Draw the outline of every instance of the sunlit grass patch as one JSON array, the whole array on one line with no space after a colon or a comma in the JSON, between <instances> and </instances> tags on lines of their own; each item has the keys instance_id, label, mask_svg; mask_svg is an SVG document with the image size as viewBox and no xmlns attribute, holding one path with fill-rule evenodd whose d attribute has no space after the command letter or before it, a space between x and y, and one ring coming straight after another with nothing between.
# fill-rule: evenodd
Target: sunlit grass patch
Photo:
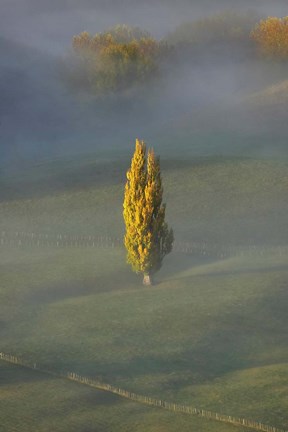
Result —
<instances>
[{"instance_id":1,"label":"sunlit grass patch","mask_svg":"<svg viewBox=\"0 0 288 432\"><path fill-rule=\"evenodd\" d=\"M204 251L213 245L211 254L183 254L175 251L167 257L161 270L155 277L155 285L147 290L142 287L141 277L132 273L126 263L125 251L121 248L78 247L49 245L30 246L24 242L18 247L0 246L1 273L0 278L0 325L1 349L58 371L70 370L106 381L137 393L220 412L224 414L247 417L280 427L287 427L286 365L287 351L287 204L286 195L287 167L284 161L204 159L194 161L163 161L163 179L167 209L167 219L174 229L177 241L203 244ZM119 180L108 183L102 171L103 180L101 184L91 182L76 190L72 187L0 202L1 223L4 230L46 233L54 237L57 233L123 236L122 213L123 185ZM139 408L126 411L123 403L103 408L86 405L85 395L80 394L79 409L73 410L74 405L64 391L63 384L45 379L46 396L36 400L42 384L32 381L18 388L13 382L7 384L2 394L8 404L5 427L18 428L21 411L20 400L27 400L28 412L38 406L35 416L23 429L52 430L47 415L55 410L54 430L87 430L97 426L99 430L127 430L182 430L225 431L233 428L198 419L188 419ZM14 394L19 417L12 418L12 398ZM217 245L228 254L217 253Z\"/></svg>"}]
</instances>

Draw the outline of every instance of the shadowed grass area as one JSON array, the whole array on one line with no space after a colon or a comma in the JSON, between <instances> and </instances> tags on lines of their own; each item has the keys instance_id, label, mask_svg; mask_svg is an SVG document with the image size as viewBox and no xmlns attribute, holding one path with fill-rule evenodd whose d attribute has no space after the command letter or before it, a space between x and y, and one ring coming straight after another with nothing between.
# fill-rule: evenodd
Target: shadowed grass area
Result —
<instances>
[{"instance_id":1,"label":"shadowed grass area","mask_svg":"<svg viewBox=\"0 0 288 432\"><path fill-rule=\"evenodd\" d=\"M126 268L124 252L120 250L54 249L46 250L1 248L1 337L3 350L56 370L71 370L87 376L97 377L137 393L237 416L247 417L280 427L287 427L287 305L288 299L286 285L288 273L287 256L277 257L242 256L220 261L200 260L178 254L171 255L159 275L153 288L142 289L140 279Z\"/></svg>"},{"instance_id":2,"label":"shadowed grass area","mask_svg":"<svg viewBox=\"0 0 288 432\"><path fill-rule=\"evenodd\" d=\"M229 415L244 417L287 429L288 396L287 391L287 309L288 303L287 286L288 268L285 247L280 255L269 246L287 245L287 199L288 169L285 161L244 159L200 158L192 161L164 160L162 165L168 223L174 228L176 239L225 245L240 246L243 254L224 259L202 258L172 252L165 260L163 268L156 276L155 287L143 289L140 277L132 273L125 263L125 253L122 249L44 248L23 246L19 248L0 246L0 325L1 351L13 354L56 371L74 371L86 376L102 378L106 382L140 394L210 410ZM94 173L95 161L80 160L74 163L60 161L24 170L17 179L5 177L6 186L2 184L1 219L0 230L122 236L123 164L111 166L109 171L102 162ZM235 428L197 418L178 415L117 400L90 389L80 389L75 384L41 376L2 365L1 396L5 404L0 406L1 415L4 419L4 430L74 431L151 431L190 430L224 432ZM80 179L75 190L73 175ZM251 244L256 244L254 252L246 247ZM3 198L10 191L9 201Z\"/></svg>"},{"instance_id":3,"label":"shadowed grass area","mask_svg":"<svg viewBox=\"0 0 288 432\"><path fill-rule=\"evenodd\" d=\"M1 361L0 368L1 385L0 400L1 430L7 432L14 431L29 432L33 430L41 432L64 432L68 431L83 432L129 431L144 432L148 430L155 432L182 430L188 432L192 428L200 431L222 432L243 431L244 429L222 424L218 424L204 419L170 412L155 408L147 407L120 398L116 396L57 378L52 378L34 371L27 370L21 367L8 365Z\"/></svg>"}]
</instances>

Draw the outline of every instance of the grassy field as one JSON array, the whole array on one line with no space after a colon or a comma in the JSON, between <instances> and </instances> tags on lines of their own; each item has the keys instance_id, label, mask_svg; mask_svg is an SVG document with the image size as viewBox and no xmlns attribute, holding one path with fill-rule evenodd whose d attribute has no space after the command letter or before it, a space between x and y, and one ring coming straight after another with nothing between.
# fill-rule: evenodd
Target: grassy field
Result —
<instances>
[{"instance_id":1,"label":"grassy field","mask_svg":"<svg viewBox=\"0 0 288 432\"><path fill-rule=\"evenodd\" d=\"M176 240L204 241L231 244L288 244L287 216L288 208L287 198L288 176L288 166L286 161L236 158L232 159L209 157L183 160L164 159L162 163L165 198L167 205L167 219L174 228ZM117 162L79 160L78 165L69 161L58 161L30 167L3 178L1 190L2 200L0 204L0 230L62 233L75 234L100 234L114 236L121 236L123 232L122 207L125 172L129 165L129 158Z\"/></svg>"},{"instance_id":2,"label":"grassy field","mask_svg":"<svg viewBox=\"0 0 288 432\"><path fill-rule=\"evenodd\" d=\"M144 395L255 420L288 429L287 410L288 406L287 281L288 273L287 254L274 254L270 246L287 244L287 189L288 169L285 162L247 159L228 160L204 158L191 162L163 160L163 173L168 219L175 230L176 238L236 245L257 244L256 252L223 259L213 259L173 253L167 258L153 288L141 288L141 278L129 271L123 249L0 247L0 324L1 350L58 371L72 370ZM7 431L142 431L233 431L235 427L138 405L82 386L1 363L0 430ZM121 235L123 229L121 215L124 160L119 167L101 163L95 173L96 162L81 161L80 168L67 162L66 168L51 164L23 171L16 180L5 178L1 191L3 198L0 204L1 229L25 231ZM83 172L76 190L72 173ZM263 244L267 248L264 255L260 254Z\"/></svg>"},{"instance_id":3,"label":"grassy field","mask_svg":"<svg viewBox=\"0 0 288 432\"><path fill-rule=\"evenodd\" d=\"M171 256L158 277L158 282L153 289L142 289L138 278L126 269L124 253L120 251L59 250L38 252L40 250L1 249L1 331L2 349L56 370L73 370L85 375L96 377L136 392L227 414L259 420L281 427L287 427L288 380L287 349L287 255L279 259L242 257L214 262L197 260L180 255ZM205 421L201 427L198 419L191 418L189 424L197 426L197 430L208 430ZM162 410L158 415L162 418Z\"/></svg>"},{"instance_id":4,"label":"grassy field","mask_svg":"<svg viewBox=\"0 0 288 432\"><path fill-rule=\"evenodd\" d=\"M243 429L211 422L205 420L144 406L127 401L112 395L62 380L50 378L34 372L11 366L1 364L0 370L1 382L1 392L0 396L1 408L1 423L0 428L1 432L14 431L23 431L60 432L64 431L81 432L135 431L140 432L162 432L179 430L183 431L202 430L209 432L232 432L237 430L243 432Z\"/></svg>"}]
</instances>

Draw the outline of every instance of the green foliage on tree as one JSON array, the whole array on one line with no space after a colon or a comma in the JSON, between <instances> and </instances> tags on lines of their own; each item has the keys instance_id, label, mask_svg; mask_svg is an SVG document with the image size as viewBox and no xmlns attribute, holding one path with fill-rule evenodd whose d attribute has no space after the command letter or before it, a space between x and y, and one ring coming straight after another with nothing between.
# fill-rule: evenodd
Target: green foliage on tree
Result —
<instances>
[{"instance_id":1,"label":"green foliage on tree","mask_svg":"<svg viewBox=\"0 0 288 432\"><path fill-rule=\"evenodd\" d=\"M167 254L171 252L174 238L172 229L169 229L165 219L165 204L162 204L163 189L162 184L159 158L155 156L153 149L148 150L147 160L146 157L146 144L142 141L136 140L135 151L131 162L131 166L127 173L127 182L125 187L125 191L123 207L124 209L123 214L126 230L124 241L127 252L127 261L132 267L133 271L144 274L143 284L151 284L151 276L161 268L163 259Z\"/></svg>"}]
</instances>

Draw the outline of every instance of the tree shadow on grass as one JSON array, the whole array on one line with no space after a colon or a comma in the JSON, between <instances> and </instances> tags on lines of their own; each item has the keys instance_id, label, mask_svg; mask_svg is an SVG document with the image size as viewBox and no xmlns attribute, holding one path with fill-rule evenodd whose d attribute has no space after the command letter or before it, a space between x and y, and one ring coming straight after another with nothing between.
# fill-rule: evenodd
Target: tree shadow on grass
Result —
<instances>
[{"instance_id":1,"label":"tree shadow on grass","mask_svg":"<svg viewBox=\"0 0 288 432\"><path fill-rule=\"evenodd\" d=\"M150 384L154 389L157 382L157 392L169 389L174 389L197 384L204 384L233 372L275 364L287 362L288 295L283 283L279 284L278 288L274 287L274 292L269 292L259 299L249 300L241 305L231 305L228 310L223 305L223 310L207 318L207 324L203 331L202 337L196 342L187 340L187 345L176 354L165 347L165 354L159 350L159 354L149 354L149 348L143 350L143 355L132 356L128 362L121 362L113 359L105 364L98 362L84 362L83 367L90 371L94 370L96 376L100 376L105 381L112 383L118 380L144 381L148 375ZM137 338L137 330L136 328L134 338ZM141 340L141 333L138 337Z\"/></svg>"},{"instance_id":2,"label":"tree shadow on grass","mask_svg":"<svg viewBox=\"0 0 288 432\"><path fill-rule=\"evenodd\" d=\"M60 281L51 285L46 285L45 287L41 287L41 290L33 291L33 293L29 293L26 297L25 301L30 304L47 304L56 302L71 298L91 295L93 293L98 293L103 292L102 287L97 288L97 283L95 279L91 279L83 281L81 280L65 281Z\"/></svg>"},{"instance_id":3,"label":"tree shadow on grass","mask_svg":"<svg viewBox=\"0 0 288 432\"><path fill-rule=\"evenodd\" d=\"M167 340L167 350L164 339L156 351L153 341L151 347L145 345L142 332L132 327L128 334L115 336L114 341L116 345L126 344L126 351L131 349L130 360L121 361L121 356L117 359L113 358L106 362L85 360L85 352L76 360L70 355L65 359L65 352L61 363L73 371L90 376L101 377L104 382L113 383L119 380L140 380L148 375L155 376L155 383L159 376L168 376L157 384L157 391L172 388L176 389L192 384L202 384L235 371L278 363L286 362L287 356L288 301L286 273L271 280L271 285L265 288L261 297L250 297L235 303L233 296L220 307L205 316L206 321L197 340L189 337L189 332L185 335L187 343L181 342L181 347L173 335L178 349L176 355L172 340L171 351L169 351L170 336ZM89 280L87 285L80 294L76 285L74 293L69 285L59 286L63 290L59 297L59 287L53 285L54 291L48 288L46 301L50 302L62 298L72 297L94 293L93 281ZM124 289L123 282L127 276L126 270L121 271L123 281L115 287L108 282L110 277L116 281L115 274L105 274L105 282L99 292L109 292L106 290ZM287 270L287 266L282 265L264 269L266 273L272 271L276 274L281 270ZM233 270L208 274L209 277L234 274ZM135 290L135 278L131 278L127 288ZM55 357L61 357L61 353L55 349ZM249 273L249 269L241 269L240 273ZM44 302L43 298L40 293L37 301ZM260 273L263 269L258 270L252 269L252 273ZM53 360L53 347L48 356ZM171 329L175 325L172 315L171 320ZM188 259L182 266L190 265ZM206 275L195 276L195 280ZM136 355L132 354L139 351L143 353ZM134 349L133 340L138 345ZM164 332L164 338L169 334ZM279 354L274 354L276 348ZM179 262L179 269L183 264Z\"/></svg>"},{"instance_id":4,"label":"tree shadow on grass","mask_svg":"<svg viewBox=\"0 0 288 432\"><path fill-rule=\"evenodd\" d=\"M47 304L71 298L121 291L132 291L140 289L146 290L151 288L144 287L142 281L144 276L133 273L129 266L123 262L123 266L119 268L117 265L117 270L112 267L108 271L97 276L83 279L60 280L35 289L26 296L24 301L29 304ZM194 266L210 264L215 262L215 259L211 258L194 257L189 255L177 253L170 257L168 262L164 264L162 272L156 274L153 280L153 285L160 286L163 280L170 280L170 275L180 272L188 270Z\"/></svg>"},{"instance_id":5,"label":"tree shadow on grass","mask_svg":"<svg viewBox=\"0 0 288 432\"><path fill-rule=\"evenodd\" d=\"M51 303L71 298L121 291L134 291L135 289L146 290L151 288L144 287L142 281L144 276L133 273L128 266L123 267L112 272L110 271L97 278L97 275L91 278L83 279L61 281L36 289L31 293L26 296L25 302L32 304ZM176 272L180 272L188 270L196 265L203 265L215 262L215 259L200 258L177 254L177 257L173 256L174 262L173 268L168 264L160 274L157 273L153 279L153 286L161 286L162 280L172 280L169 276ZM165 274L165 278L161 279L163 274Z\"/></svg>"},{"instance_id":6,"label":"tree shadow on grass","mask_svg":"<svg viewBox=\"0 0 288 432\"><path fill-rule=\"evenodd\" d=\"M102 274L100 278L94 277L83 280L59 281L50 285L47 285L38 290L35 289L32 293L30 292L26 297L24 302L31 304L46 304L64 300L66 299L79 297L106 293L123 290L127 291L136 289L135 288L137 280L135 276L130 274L125 270L117 270L117 274L113 273Z\"/></svg>"}]
</instances>

